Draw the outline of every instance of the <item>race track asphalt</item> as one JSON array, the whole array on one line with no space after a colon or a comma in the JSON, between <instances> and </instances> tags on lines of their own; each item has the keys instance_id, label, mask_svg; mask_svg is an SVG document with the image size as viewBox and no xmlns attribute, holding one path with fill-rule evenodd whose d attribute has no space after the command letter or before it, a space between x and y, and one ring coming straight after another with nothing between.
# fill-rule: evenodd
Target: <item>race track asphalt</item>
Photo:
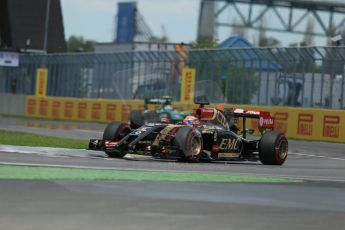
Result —
<instances>
[{"instance_id":1,"label":"race track asphalt","mask_svg":"<svg viewBox=\"0 0 345 230\"><path fill-rule=\"evenodd\" d=\"M163 182L102 181L64 180L0 180L0 229L158 229L310 229L328 229L345 230L343 218L345 214L345 144L299 141L289 141L290 156L283 166L265 166L255 162L230 162L204 163L192 164L169 161L159 161L144 157L132 156L122 159L109 159L103 153L86 150L46 149L22 149L11 146L0 146L0 163L5 164L16 164L107 168L131 170L185 171L215 173L234 175L264 175L304 179L303 183L193 183ZM105 124L74 123L43 121L35 121L41 126L25 126L28 120L7 118L0 120L1 129L23 131L34 133L85 139L101 136Z\"/></svg>"}]
</instances>

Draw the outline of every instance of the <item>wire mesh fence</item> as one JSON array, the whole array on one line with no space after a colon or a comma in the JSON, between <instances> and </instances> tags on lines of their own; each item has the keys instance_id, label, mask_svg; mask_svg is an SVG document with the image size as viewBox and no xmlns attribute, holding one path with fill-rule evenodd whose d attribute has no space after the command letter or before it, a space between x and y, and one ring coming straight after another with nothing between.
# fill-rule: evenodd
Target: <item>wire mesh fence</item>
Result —
<instances>
[{"instance_id":1,"label":"wire mesh fence","mask_svg":"<svg viewBox=\"0 0 345 230\"><path fill-rule=\"evenodd\" d=\"M48 96L74 97L81 98L134 99L156 98L165 95L169 95L179 101L182 69L187 66L196 70L196 81L195 94L206 96L212 102L220 102L238 104L271 105L278 105L298 107L316 107L338 109L344 109L345 47L308 47L304 48L260 48L190 50L184 54L172 51L148 51L120 53L64 54L20 54L20 67L0 67L0 92L33 95L35 91L35 82L37 68L44 66L48 69L48 85L47 92Z\"/></svg>"}]
</instances>

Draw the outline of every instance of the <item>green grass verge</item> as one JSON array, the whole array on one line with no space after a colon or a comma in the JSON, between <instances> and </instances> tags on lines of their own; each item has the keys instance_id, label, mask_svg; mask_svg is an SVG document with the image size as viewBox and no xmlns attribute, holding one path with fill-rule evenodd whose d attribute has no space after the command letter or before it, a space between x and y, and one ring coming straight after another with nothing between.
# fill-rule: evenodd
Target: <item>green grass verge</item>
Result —
<instances>
[{"instance_id":1,"label":"green grass verge","mask_svg":"<svg viewBox=\"0 0 345 230\"><path fill-rule=\"evenodd\" d=\"M304 181L302 180L263 176L239 176L219 174L215 174L179 172L166 172L146 171L112 170L85 169L67 168L38 167L18 166L12 166L0 165L0 179L10 179L45 180L61 179L64 180L113 180L117 181L121 180L130 181L149 181L182 182L229 182L258 183L300 183Z\"/></svg>"},{"instance_id":2,"label":"green grass verge","mask_svg":"<svg viewBox=\"0 0 345 230\"><path fill-rule=\"evenodd\" d=\"M84 149L87 148L88 143L84 140L70 139L65 138L53 137L41 135L32 134L21 132L17 132L0 130L0 144L14 145L27 146L53 147Z\"/></svg>"}]
</instances>

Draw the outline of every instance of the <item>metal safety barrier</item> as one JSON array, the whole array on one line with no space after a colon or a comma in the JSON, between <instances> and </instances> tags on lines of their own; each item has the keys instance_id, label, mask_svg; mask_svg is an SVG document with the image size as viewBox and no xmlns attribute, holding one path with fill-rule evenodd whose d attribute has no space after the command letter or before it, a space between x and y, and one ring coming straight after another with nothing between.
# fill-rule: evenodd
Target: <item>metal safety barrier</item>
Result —
<instances>
[{"instance_id":1,"label":"metal safety barrier","mask_svg":"<svg viewBox=\"0 0 345 230\"><path fill-rule=\"evenodd\" d=\"M8 93L28 95L35 95L36 69L42 67L48 68L47 96L83 98L126 99L141 99L171 95L177 102L180 96L181 80L181 72L184 67L194 68L196 72L195 96L206 96L212 102L221 102L233 104L267 105L301 107L312 107L338 109L344 109L345 47L306 47L304 48L256 48L188 50L185 54L175 51L148 51L117 53L87 53L65 54L20 54L19 67L0 67L0 93Z\"/></svg>"}]
</instances>

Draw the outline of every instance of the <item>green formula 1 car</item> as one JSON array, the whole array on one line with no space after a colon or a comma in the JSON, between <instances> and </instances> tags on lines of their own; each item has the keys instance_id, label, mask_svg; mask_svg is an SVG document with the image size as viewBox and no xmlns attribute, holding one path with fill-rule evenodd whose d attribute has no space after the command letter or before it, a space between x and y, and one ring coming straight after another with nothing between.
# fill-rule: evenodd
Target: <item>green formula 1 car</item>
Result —
<instances>
[{"instance_id":1,"label":"green formula 1 car","mask_svg":"<svg viewBox=\"0 0 345 230\"><path fill-rule=\"evenodd\" d=\"M135 110L131 111L129 119L130 121L130 128L134 129L138 128L148 123L169 123L174 124L182 121L186 116L190 114L190 112L185 112L177 110L172 107L171 98L170 96L165 96L161 99L145 99L145 111ZM149 104L158 104L159 106L154 110L149 110L148 107Z\"/></svg>"}]
</instances>

